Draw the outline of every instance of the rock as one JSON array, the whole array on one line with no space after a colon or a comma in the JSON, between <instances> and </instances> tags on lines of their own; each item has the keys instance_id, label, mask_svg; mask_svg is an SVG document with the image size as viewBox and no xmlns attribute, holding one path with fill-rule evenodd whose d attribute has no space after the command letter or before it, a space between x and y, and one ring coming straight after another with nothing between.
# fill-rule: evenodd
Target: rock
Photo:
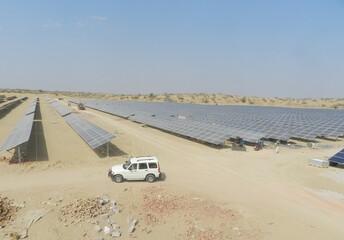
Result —
<instances>
[{"instance_id":1,"label":"rock","mask_svg":"<svg viewBox=\"0 0 344 240\"><path fill-rule=\"evenodd\" d=\"M131 224L128 230L129 233L133 233L135 231L135 227L138 221L135 219L131 221Z\"/></svg>"},{"instance_id":2,"label":"rock","mask_svg":"<svg viewBox=\"0 0 344 240\"><path fill-rule=\"evenodd\" d=\"M104 230L104 234L108 235L110 232L110 228L107 226L105 226L103 232Z\"/></svg>"},{"instance_id":3,"label":"rock","mask_svg":"<svg viewBox=\"0 0 344 240\"><path fill-rule=\"evenodd\" d=\"M129 233L133 233L135 229L135 226L131 225L128 230Z\"/></svg>"},{"instance_id":4,"label":"rock","mask_svg":"<svg viewBox=\"0 0 344 240\"><path fill-rule=\"evenodd\" d=\"M119 230L117 231L112 232L111 236L114 237L120 237L121 236L121 232Z\"/></svg>"},{"instance_id":5,"label":"rock","mask_svg":"<svg viewBox=\"0 0 344 240\"><path fill-rule=\"evenodd\" d=\"M109 215L107 214L102 214L101 217L101 219L108 219L109 217Z\"/></svg>"},{"instance_id":6,"label":"rock","mask_svg":"<svg viewBox=\"0 0 344 240\"><path fill-rule=\"evenodd\" d=\"M103 238L101 237L97 237L93 240L103 240Z\"/></svg>"},{"instance_id":7,"label":"rock","mask_svg":"<svg viewBox=\"0 0 344 240\"><path fill-rule=\"evenodd\" d=\"M106 204L110 202L110 199L108 195L105 194L100 197L98 198L100 198L99 203L101 203L101 205L102 205Z\"/></svg>"},{"instance_id":8,"label":"rock","mask_svg":"<svg viewBox=\"0 0 344 240\"><path fill-rule=\"evenodd\" d=\"M98 225L95 225L95 228L96 232L101 232L102 228Z\"/></svg>"},{"instance_id":9,"label":"rock","mask_svg":"<svg viewBox=\"0 0 344 240\"><path fill-rule=\"evenodd\" d=\"M116 205L111 205L110 207L110 211L114 213L119 213L120 212Z\"/></svg>"}]
</instances>

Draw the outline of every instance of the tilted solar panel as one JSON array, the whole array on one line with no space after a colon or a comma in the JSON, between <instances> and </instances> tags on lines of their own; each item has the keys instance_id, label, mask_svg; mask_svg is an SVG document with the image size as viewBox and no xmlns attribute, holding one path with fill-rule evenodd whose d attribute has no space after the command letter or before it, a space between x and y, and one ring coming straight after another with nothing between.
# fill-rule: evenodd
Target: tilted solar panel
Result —
<instances>
[{"instance_id":1,"label":"tilted solar panel","mask_svg":"<svg viewBox=\"0 0 344 240\"><path fill-rule=\"evenodd\" d=\"M329 159L329 162L339 163L340 164L344 164L344 149L343 149L337 153Z\"/></svg>"},{"instance_id":2,"label":"tilted solar panel","mask_svg":"<svg viewBox=\"0 0 344 240\"><path fill-rule=\"evenodd\" d=\"M51 102L51 106L63 117L71 113L71 110L63 106L58 102Z\"/></svg>"},{"instance_id":3,"label":"tilted solar panel","mask_svg":"<svg viewBox=\"0 0 344 240\"><path fill-rule=\"evenodd\" d=\"M25 115L27 115L35 112L36 111L37 103L35 100L29 107L25 113Z\"/></svg>"},{"instance_id":4,"label":"tilted solar panel","mask_svg":"<svg viewBox=\"0 0 344 240\"><path fill-rule=\"evenodd\" d=\"M28 141L30 137L31 132L33 123L34 114L29 114L24 116L24 117L19 123L16 127L11 133L0 148L0 152L9 150L14 148Z\"/></svg>"},{"instance_id":5,"label":"tilted solar panel","mask_svg":"<svg viewBox=\"0 0 344 240\"><path fill-rule=\"evenodd\" d=\"M89 146L93 149L94 149L107 143L112 140L116 136L112 134L93 124L80 116L77 115L72 113L73 114L66 115L64 118L66 121Z\"/></svg>"}]
</instances>

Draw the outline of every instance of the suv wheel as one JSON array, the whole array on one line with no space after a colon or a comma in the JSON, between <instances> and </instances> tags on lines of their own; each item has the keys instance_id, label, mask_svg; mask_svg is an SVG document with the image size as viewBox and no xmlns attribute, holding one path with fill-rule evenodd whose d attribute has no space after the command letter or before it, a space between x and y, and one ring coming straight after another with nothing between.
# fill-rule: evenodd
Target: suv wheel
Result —
<instances>
[{"instance_id":1,"label":"suv wheel","mask_svg":"<svg viewBox=\"0 0 344 240\"><path fill-rule=\"evenodd\" d=\"M150 183L154 182L155 180L155 176L151 174L150 174L146 176L146 181Z\"/></svg>"},{"instance_id":2,"label":"suv wheel","mask_svg":"<svg viewBox=\"0 0 344 240\"><path fill-rule=\"evenodd\" d=\"M121 183L123 180L123 176L121 175L116 175L114 176L113 176L112 180L116 182L117 183Z\"/></svg>"}]
</instances>

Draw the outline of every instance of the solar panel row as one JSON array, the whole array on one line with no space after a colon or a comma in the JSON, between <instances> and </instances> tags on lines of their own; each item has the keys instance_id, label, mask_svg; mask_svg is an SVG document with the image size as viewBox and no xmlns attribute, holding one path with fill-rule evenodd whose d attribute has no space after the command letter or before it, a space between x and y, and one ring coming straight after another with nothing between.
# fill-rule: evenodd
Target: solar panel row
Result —
<instances>
[{"instance_id":1,"label":"solar panel row","mask_svg":"<svg viewBox=\"0 0 344 240\"><path fill-rule=\"evenodd\" d=\"M89 146L93 149L97 148L107 143L112 140L116 136L112 134L93 124L80 116L72 113L69 109L64 107L58 102L47 97L46 98L47 102L57 111L74 130Z\"/></svg>"},{"instance_id":2,"label":"solar panel row","mask_svg":"<svg viewBox=\"0 0 344 240\"><path fill-rule=\"evenodd\" d=\"M16 127L10 134L3 144L0 148L0 152L6 151L14 148L22 144L27 142L29 140L32 128L34 117L34 110L32 109L36 109L37 99L38 98L35 98L32 103L29 107L25 114L23 118Z\"/></svg>"},{"instance_id":3,"label":"solar panel row","mask_svg":"<svg viewBox=\"0 0 344 240\"><path fill-rule=\"evenodd\" d=\"M110 101L78 100L73 103L77 103L81 102L88 107L146 124L157 128L200 140L209 143L217 145L223 143L226 139L233 138L240 136L246 141L255 142L262 138L266 138L277 139L286 141L293 137L308 140L313 140L317 137L326 137L337 138L344 135L344 110L305 109L274 107L238 106L217 106L190 104L166 103L138 102L116 102Z\"/></svg>"},{"instance_id":4,"label":"solar panel row","mask_svg":"<svg viewBox=\"0 0 344 240\"><path fill-rule=\"evenodd\" d=\"M329 162L339 163L340 164L344 164L344 149L343 149L337 153L329 159Z\"/></svg>"},{"instance_id":5,"label":"solar panel row","mask_svg":"<svg viewBox=\"0 0 344 240\"><path fill-rule=\"evenodd\" d=\"M79 116L75 114L70 114L64 117L66 121L77 133L92 149L94 149L103 145L107 143L116 137L112 134L95 125Z\"/></svg>"},{"instance_id":6,"label":"solar panel row","mask_svg":"<svg viewBox=\"0 0 344 240\"><path fill-rule=\"evenodd\" d=\"M63 106L58 102L54 100L47 97L45 97L46 101L63 117L71 113L70 109L67 108Z\"/></svg>"}]
</instances>

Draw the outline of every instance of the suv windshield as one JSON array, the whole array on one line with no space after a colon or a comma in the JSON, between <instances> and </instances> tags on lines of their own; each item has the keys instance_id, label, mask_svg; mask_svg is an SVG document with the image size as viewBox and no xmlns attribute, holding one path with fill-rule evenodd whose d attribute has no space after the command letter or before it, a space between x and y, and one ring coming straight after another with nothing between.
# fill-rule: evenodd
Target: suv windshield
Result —
<instances>
[{"instance_id":1,"label":"suv windshield","mask_svg":"<svg viewBox=\"0 0 344 240\"><path fill-rule=\"evenodd\" d=\"M123 164L123 168L126 169L130 166L131 163L129 159L128 161L125 162L125 164Z\"/></svg>"}]
</instances>

